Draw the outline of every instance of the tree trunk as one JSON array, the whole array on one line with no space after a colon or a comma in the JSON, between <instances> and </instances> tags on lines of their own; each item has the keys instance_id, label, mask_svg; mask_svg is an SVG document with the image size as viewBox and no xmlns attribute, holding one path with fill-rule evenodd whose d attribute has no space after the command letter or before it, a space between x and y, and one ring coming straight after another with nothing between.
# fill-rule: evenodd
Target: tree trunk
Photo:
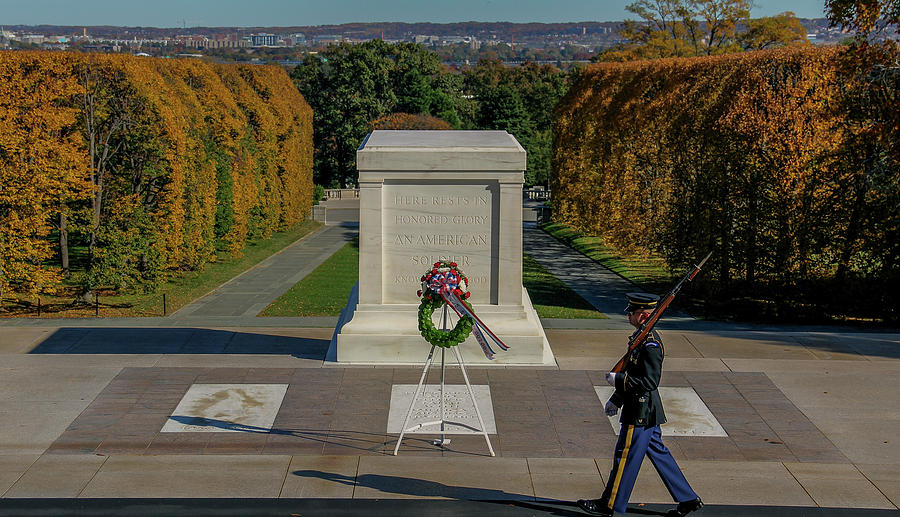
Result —
<instances>
[{"instance_id":1,"label":"tree trunk","mask_svg":"<svg viewBox=\"0 0 900 517\"><path fill-rule=\"evenodd\" d=\"M751 179L749 191L748 221L746 230L745 253L745 279L748 284L752 284L756 278L756 267L758 260L758 244L757 237L759 233L759 192L756 179L757 174L755 170L751 174Z\"/></svg>"},{"instance_id":2,"label":"tree trunk","mask_svg":"<svg viewBox=\"0 0 900 517\"><path fill-rule=\"evenodd\" d=\"M67 223L65 212L60 212L59 219L59 246L61 266L62 271L65 277L69 278L69 253L68 246Z\"/></svg>"},{"instance_id":3,"label":"tree trunk","mask_svg":"<svg viewBox=\"0 0 900 517\"><path fill-rule=\"evenodd\" d=\"M854 199L847 228L844 237L844 242L835 277L840 285L844 282L849 271L849 264L855 242L860 234L865 207L865 201L868 190L868 177L870 173L870 164L874 151L871 144L866 146L862 174L858 175L854 182Z\"/></svg>"},{"instance_id":4,"label":"tree trunk","mask_svg":"<svg viewBox=\"0 0 900 517\"><path fill-rule=\"evenodd\" d=\"M849 264L854 245L860 233L861 220L865 202L866 189L864 181L858 181L856 187L856 194L849 221L846 232L844 236L844 243L841 255L838 261L838 266L835 277L840 285L845 281L849 268Z\"/></svg>"}]
</instances>

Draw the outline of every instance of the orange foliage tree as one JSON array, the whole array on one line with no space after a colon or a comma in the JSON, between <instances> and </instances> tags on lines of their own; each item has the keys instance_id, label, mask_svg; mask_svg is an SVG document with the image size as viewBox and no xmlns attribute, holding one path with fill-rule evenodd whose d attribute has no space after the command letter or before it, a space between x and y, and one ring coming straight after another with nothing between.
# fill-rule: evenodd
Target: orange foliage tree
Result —
<instances>
[{"instance_id":1,"label":"orange foliage tree","mask_svg":"<svg viewBox=\"0 0 900 517\"><path fill-rule=\"evenodd\" d=\"M70 205L86 200L91 194L87 180L86 155L80 134L74 129L79 111L74 102L78 91L78 83L72 72L72 57L64 55L51 57L47 54L0 52L0 114L0 296L12 286L24 292L38 293L52 289L60 280L60 268L47 264L54 256L55 247L50 238L54 223L67 213Z\"/></svg>"},{"instance_id":2,"label":"orange foliage tree","mask_svg":"<svg viewBox=\"0 0 900 517\"><path fill-rule=\"evenodd\" d=\"M89 215L82 235L90 248L89 269L82 279L85 293L99 286L151 289L170 271L200 269L221 251L237 255L248 242L286 228L308 217L312 201L312 112L284 71L277 67L246 67L218 65L191 60L143 59L129 56L41 53L1 54L0 60L10 77L21 78L0 88L1 123L17 130L3 133L10 150L29 148L34 157L2 155L3 172L12 182L30 180L20 163L30 163L57 184L34 184L29 211L44 224L28 223L36 251L13 261L20 270L47 271L45 284L55 282L54 269L41 265L53 256L46 220L64 207L79 207ZM23 105L29 107L33 117L53 118L54 124L29 125L16 117ZM36 283L23 272L4 273L7 283L22 287ZM25 210L0 208L0 217L9 212L8 224L22 227ZM27 234L10 230L10 248L22 250ZM29 101L23 97L25 91L42 91L41 96ZM30 142L56 146L47 150Z\"/></svg>"},{"instance_id":3,"label":"orange foliage tree","mask_svg":"<svg viewBox=\"0 0 900 517\"><path fill-rule=\"evenodd\" d=\"M860 151L848 120L846 89L848 79L840 71L840 50L825 48L793 48L713 57L599 64L586 69L557 108L554 130L554 218L599 236L626 253L656 253L678 270L710 250L716 251L703 280L715 296L765 300L763 305L779 314L804 304L816 305L820 311L837 312L843 300L823 295L835 290L834 277L841 266L854 270L860 279L857 288L877 287L857 309L885 315L893 295L880 280L892 276L874 272L889 261L873 231L887 220L854 220L857 166L847 160L847 152ZM795 292L791 306L778 293ZM855 242L851 252L846 254L848 237Z\"/></svg>"}]
</instances>

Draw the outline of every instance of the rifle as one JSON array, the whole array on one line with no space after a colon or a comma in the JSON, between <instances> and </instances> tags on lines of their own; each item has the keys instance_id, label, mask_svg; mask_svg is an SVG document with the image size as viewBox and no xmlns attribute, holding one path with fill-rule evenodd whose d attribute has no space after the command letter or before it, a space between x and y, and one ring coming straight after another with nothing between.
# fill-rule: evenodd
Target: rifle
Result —
<instances>
[{"instance_id":1,"label":"rifle","mask_svg":"<svg viewBox=\"0 0 900 517\"><path fill-rule=\"evenodd\" d=\"M621 373L625 366L631 353L646 339L655 324L680 290L686 281L692 281L712 254L711 251L706 257L701 260L699 264L695 265L692 270L687 273L657 305L647 320L639 327L637 332L630 337L627 351L623 356L610 371L614 373Z\"/></svg>"}]
</instances>

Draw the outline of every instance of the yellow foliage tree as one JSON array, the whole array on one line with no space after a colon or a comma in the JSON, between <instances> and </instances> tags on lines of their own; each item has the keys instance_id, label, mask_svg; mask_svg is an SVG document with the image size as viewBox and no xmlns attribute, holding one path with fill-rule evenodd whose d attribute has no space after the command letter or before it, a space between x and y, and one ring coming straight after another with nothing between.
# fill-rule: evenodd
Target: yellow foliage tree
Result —
<instances>
[{"instance_id":1,"label":"yellow foliage tree","mask_svg":"<svg viewBox=\"0 0 900 517\"><path fill-rule=\"evenodd\" d=\"M869 201L857 195L860 170L848 156L865 150L854 125L848 124L847 77L840 72L843 49L796 47L713 57L599 64L586 69L557 108L554 130L554 217L603 239L627 253L654 253L664 256L673 268L680 268L710 250L716 251L710 265L717 273L703 277L709 288L742 290L743 296L760 289L770 293L804 284L826 286L842 267L849 267L861 275L872 274L871 264L896 264L884 242L865 242L866 236L887 235L897 227L892 217L859 208ZM878 191L884 195L897 189L885 184ZM815 287L805 291L815 301ZM857 243L848 254L847 240ZM873 234L862 231L865 223Z\"/></svg>"},{"instance_id":2,"label":"yellow foliage tree","mask_svg":"<svg viewBox=\"0 0 900 517\"><path fill-rule=\"evenodd\" d=\"M60 268L48 264L53 257L55 246L49 238L52 228L52 221L59 220L59 214L65 214L67 205L87 198L91 194L86 179L86 156L79 134L73 131L78 113L73 101L78 89L71 56L51 57L47 54L27 52L12 53L2 52L0 58L0 109L0 295L12 286L25 292L36 293L53 289L60 279Z\"/></svg>"},{"instance_id":3,"label":"yellow foliage tree","mask_svg":"<svg viewBox=\"0 0 900 517\"><path fill-rule=\"evenodd\" d=\"M190 60L146 59L120 55L87 55L52 53L0 53L0 66L6 79L0 87L0 248L0 287L34 290L51 287L59 281L59 268L45 265L54 256L50 220L63 229L65 211L79 207L87 212L91 267L83 282L86 291L99 286L153 288L168 270L198 269L215 258L219 248L238 255L248 241L270 235L308 217L312 200L312 112L281 67L219 65Z\"/></svg>"}]
</instances>

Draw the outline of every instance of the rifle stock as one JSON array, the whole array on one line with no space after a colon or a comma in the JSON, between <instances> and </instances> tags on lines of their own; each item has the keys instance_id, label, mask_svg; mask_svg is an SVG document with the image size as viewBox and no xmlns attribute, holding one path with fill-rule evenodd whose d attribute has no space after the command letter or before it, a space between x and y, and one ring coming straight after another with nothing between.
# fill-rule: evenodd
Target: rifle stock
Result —
<instances>
[{"instance_id":1,"label":"rifle stock","mask_svg":"<svg viewBox=\"0 0 900 517\"><path fill-rule=\"evenodd\" d=\"M630 355L634 350L638 346L645 340L662 314L671 303L686 281L692 281L700 271L702 267L712 254L712 252L710 252L682 278L664 298L660 300L648 319L639 327L637 332L629 339L629 343L627 351L619 360L610 371L614 373L621 373Z\"/></svg>"}]
</instances>

